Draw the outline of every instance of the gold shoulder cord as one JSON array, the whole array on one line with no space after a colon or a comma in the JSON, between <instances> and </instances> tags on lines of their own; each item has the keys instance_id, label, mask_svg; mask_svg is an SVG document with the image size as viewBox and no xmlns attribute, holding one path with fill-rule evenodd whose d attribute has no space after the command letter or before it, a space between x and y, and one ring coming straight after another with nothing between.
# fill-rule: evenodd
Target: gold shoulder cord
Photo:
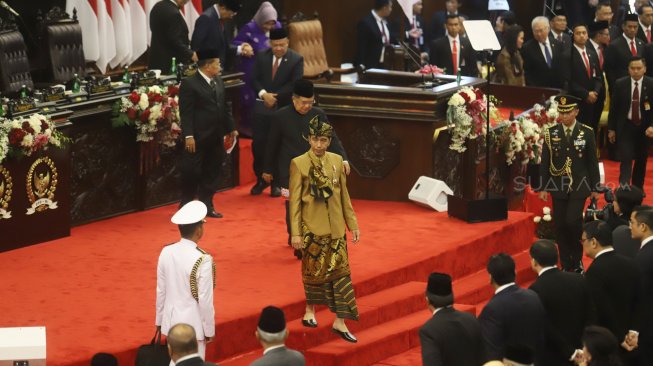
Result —
<instances>
[{"instance_id":1,"label":"gold shoulder cord","mask_svg":"<svg viewBox=\"0 0 653 366\"><path fill-rule=\"evenodd\" d=\"M549 152L550 158L550 165L549 170L551 175L556 177L566 175L568 176L570 180L568 188L568 191L570 191L573 183L573 179L571 169L572 162L570 157L567 155L564 165L559 169L554 166L552 150L550 138L549 129L546 129L545 134L545 141L549 149L550 153Z\"/></svg>"},{"instance_id":2,"label":"gold shoulder cord","mask_svg":"<svg viewBox=\"0 0 653 366\"><path fill-rule=\"evenodd\" d=\"M191 293L193 297L196 301L199 301L198 291L197 284L197 272L204 258L204 255L197 260L193 266L190 276L190 285ZM212 261L212 275L213 289L216 285L216 268L215 263L216 262Z\"/></svg>"}]
</instances>

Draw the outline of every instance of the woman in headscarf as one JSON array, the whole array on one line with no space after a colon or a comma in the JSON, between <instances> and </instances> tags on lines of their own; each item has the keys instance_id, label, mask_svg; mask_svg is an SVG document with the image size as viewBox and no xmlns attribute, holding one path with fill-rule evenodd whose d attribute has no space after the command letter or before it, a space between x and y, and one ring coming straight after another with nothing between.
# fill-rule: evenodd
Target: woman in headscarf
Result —
<instances>
[{"instance_id":1,"label":"woman in headscarf","mask_svg":"<svg viewBox=\"0 0 653 366\"><path fill-rule=\"evenodd\" d=\"M503 48L497 58L496 63L496 68L495 81L502 84L518 86L525 86L525 81L523 65L523 60L520 51L524 41L524 32L520 25L511 25L503 31L504 43Z\"/></svg>"},{"instance_id":2,"label":"woman in headscarf","mask_svg":"<svg viewBox=\"0 0 653 366\"><path fill-rule=\"evenodd\" d=\"M239 31L238 35L233 39L233 44L237 46L247 42L253 49L254 53L254 57L240 57L238 69L244 74L245 87L241 88L241 122L240 127L247 135L251 135L251 124L254 106L256 98L255 92L251 85L251 76L256 54L269 48L269 34L270 30L282 27L277 20L277 12L270 2L264 1L261 5L251 21L243 26Z\"/></svg>"}]
</instances>

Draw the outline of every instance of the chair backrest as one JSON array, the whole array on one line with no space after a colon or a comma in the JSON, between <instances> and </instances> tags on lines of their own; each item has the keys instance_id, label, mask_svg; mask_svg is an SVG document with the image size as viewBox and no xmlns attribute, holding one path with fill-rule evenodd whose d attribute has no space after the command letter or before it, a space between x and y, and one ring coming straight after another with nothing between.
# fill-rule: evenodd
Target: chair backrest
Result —
<instances>
[{"instance_id":1,"label":"chair backrest","mask_svg":"<svg viewBox=\"0 0 653 366\"><path fill-rule=\"evenodd\" d=\"M314 77L329 69L323 39L323 34L321 22L317 19L290 22L288 26L289 36L289 47L304 57L304 76L308 78Z\"/></svg>"},{"instance_id":2,"label":"chair backrest","mask_svg":"<svg viewBox=\"0 0 653 366\"><path fill-rule=\"evenodd\" d=\"M63 83L72 79L76 73L82 78L85 74L85 69L86 65L82 41L82 31L78 22L74 20L60 20L46 25L45 32L49 62L50 81L58 83Z\"/></svg>"},{"instance_id":3,"label":"chair backrest","mask_svg":"<svg viewBox=\"0 0 653 366\"><path fill-rule=\"evenodd\" d=\"M33 89L33 83L30 71L30 66L27 53L27 48L22 34L17 30L0 32L0 89L4 92L15 92L21 89L22 85L26 85L28 88Z\"/></svg>"}]
</instances>

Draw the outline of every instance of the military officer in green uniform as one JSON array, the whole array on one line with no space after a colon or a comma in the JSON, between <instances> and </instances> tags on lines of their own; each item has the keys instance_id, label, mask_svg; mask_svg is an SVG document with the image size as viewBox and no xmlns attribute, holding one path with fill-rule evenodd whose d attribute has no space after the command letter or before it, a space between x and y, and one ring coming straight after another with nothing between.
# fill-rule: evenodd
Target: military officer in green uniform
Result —
<instances>
[{"instance_id":1,"label":"military officer in green uniform","mask_svg":"<svg viewBox=\"0 0 653 366\"><path fill-rule=\"evenodd\" d=\"M594 133L592 128L576 120L579 111L578 104L581 100L572 96L563 95L556 97L558 108L560 123L545 130L540 169L540 178L539 187L535 187L539 194L540 198L546 201L550 192L553 202L553 219L555 227L555 234L563 270L579 272L583 272L582 259L582 247L580 242L582 231L583 211L586 199L591 195L598 198L599 178L599 170Z\"/></svg>"}]
</instances>

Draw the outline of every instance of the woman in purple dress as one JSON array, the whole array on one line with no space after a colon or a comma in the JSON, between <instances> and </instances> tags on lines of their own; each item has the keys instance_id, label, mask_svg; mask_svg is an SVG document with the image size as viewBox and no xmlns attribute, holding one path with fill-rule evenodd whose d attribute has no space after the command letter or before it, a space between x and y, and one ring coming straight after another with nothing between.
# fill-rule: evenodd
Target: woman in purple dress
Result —
<instances>
[{"instance_id":1,"label":"woman in purple dress","mask_svg":"<svg viewBox=\"0 0 653 366\"><path fill-rule=\"evenodd\" d=\"M264 1L261 5L251 21L243 26L233 41L233 44L237 46L247 42L253 49L254 55L269 48L269 30L282 27L277 20L277 12L270 2ZM241 88L241 121L240 128L241 132L251 136L251 131L253 111L256 98L255 92L251 84L251 75L255 57L244 57L240 56L238 70L244 73L245 87Z\"/></svg>"}]
</instances>

